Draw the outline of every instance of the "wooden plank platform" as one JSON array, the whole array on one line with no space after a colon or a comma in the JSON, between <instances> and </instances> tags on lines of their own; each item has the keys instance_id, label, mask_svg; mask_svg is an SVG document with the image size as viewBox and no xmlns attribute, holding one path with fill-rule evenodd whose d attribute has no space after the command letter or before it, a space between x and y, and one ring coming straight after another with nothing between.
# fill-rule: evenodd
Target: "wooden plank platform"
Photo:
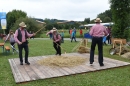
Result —
<instances>
[{"instance_id":1,"label":"wooden plank platform","mask_svg":"<svg viewBox=\"0 0 130 86\"><path fill-rule=\"evenodd\" d=\"M116 60L104 57L104 66L102 67L99 66L98 60L98 56L96 54L95 56L93 65L91 65L89 64L89 60L85 62L86 63L78 66L72 67L52 67L41 65L40 66L37 62L42 59L45 58L52 56L55 56L53 55L49 55L47 56L43 56L29 57L29 62L32 64L28 65L24 64L25 65L20 65L19 58L9 59L9 61L12 71L14 78L16 83L20 83L30 81L42 79L57 77L69 75L83 73L94 71L106 69L118 67L123 66L130 65L130 63ZM66 53L68 54L63 54L61 55L74 56L78 56L82 57L90 59L89 58L90 54L86 54L72 53Z\"/></svg>"}]
</instances>

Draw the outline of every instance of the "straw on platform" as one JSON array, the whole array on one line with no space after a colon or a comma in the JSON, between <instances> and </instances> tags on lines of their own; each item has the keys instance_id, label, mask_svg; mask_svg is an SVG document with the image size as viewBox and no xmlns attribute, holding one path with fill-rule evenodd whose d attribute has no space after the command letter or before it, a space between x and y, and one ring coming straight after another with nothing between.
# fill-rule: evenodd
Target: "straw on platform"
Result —
<instances>
[{"instance_id":1,"label":"straw on platform","mask_svg":"<svg viewBox=\"0 0 130 86\"><path fill-rule=\"evenodd\" d=\"M39 60L38 62L40 65L53 66L66 67L70 67L80 65L86 62L87 60L87 58L85 58L77 56L69 56L71 57L65 56L54 56L53 57L49 57Z\"/></svg>"}]
</instances>

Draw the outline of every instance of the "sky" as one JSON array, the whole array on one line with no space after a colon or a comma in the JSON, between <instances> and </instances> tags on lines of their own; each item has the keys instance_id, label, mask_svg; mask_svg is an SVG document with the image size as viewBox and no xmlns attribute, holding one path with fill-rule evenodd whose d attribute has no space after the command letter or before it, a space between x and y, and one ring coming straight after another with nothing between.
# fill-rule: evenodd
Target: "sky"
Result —
<instances>
[{"instance_id":1,"label":"sky","mask_svg":"<svg viewBox=\"0 0 130 86\"><path fill-rule=\"evenodd\" d=\"M17 10L21 10L27 13L27 16L35 18L39 18L44 19L46 18L51 19L68 20L79 21L84 21L85 18L90 18L90 20L94 19L98 16L97 15L110 9L110 7L109 0L1 0L0 5L1 10L0 12L6 12L6 13L10 12L15 9Z\"/></svg>"}]
</instances>

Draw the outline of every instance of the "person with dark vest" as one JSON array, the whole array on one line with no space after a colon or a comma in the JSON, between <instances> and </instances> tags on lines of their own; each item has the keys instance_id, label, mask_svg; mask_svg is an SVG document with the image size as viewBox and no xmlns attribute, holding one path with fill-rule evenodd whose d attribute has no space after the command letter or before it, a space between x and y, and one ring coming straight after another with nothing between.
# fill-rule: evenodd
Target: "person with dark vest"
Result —
<instances>
[{"instance_id":1,"label":"person with dark vest","mask_svg":"<svg viewBox=\"0 0 130 86\"><path fill-rule=\"evenodd\" d=\"M93 64L94 60L94 55L96 44L98 45L98 61L100 66L104 66L103 61L103 36L107 36L108 34L107 30L106 29L103 25L99 24L103 21L100 20L100 18L96 18L95 23L97 24L91 27L93 28L91 28L89 33L92 37L92 40L90 54L90 64Z\"/></svg>"},{"instance_id":2,"label":"person with dark vest","mask_svg":"<svg viewBox=\"0 0 130 86\"><path fill-rule=\"evenodd\" d=\"M58 55L61 56L61 46L60 48L61 44L61 37L56 28L54 28L48 32L47 33L46 35L50 35L48 34L52 33L53 37L52 36L53 42L53 46L56 51L56 55L60 54Z\"/></svg>"},{"instance_id":3,"label":"person with dark vest","mask_svg":"<svg viewBox=\"0 0 130 86\"><path fill-rule=\"evenodd\" d=\"M20 26L15 32L14 38L18 45L19 52L20 64L21 65L23 65L23 60L22 51L24 47L25 53L25 62L27 65L31 65L30 64L28 60L29 49L28 48L28 43L27 38L34 36L35 36L35 33L31 34L29 34L25 28L26 28L26 24L23 22L22 22L18 25Z\"/></svg>"}]
</instances>

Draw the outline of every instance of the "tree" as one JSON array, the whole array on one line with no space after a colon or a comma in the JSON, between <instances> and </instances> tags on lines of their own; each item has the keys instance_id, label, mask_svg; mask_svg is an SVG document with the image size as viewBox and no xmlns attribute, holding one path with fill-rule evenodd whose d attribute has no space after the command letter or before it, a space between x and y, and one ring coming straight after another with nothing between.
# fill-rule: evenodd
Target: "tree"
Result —
<instances>
[{"instance_id":1,"label":"tree","mask_svg":"<svg viewBox=\"0 0 130 86\"><path fill-rule=\"evenodd\" d=\"M110 10L106 10L105 13L106 17L109 17L112 21L112 15L111 8Z\"/></svg>"},{"instance_id":2,"label":"tree","mask_svg":"<svg viewBox=\"0 0 130 86\"><path fill-rule=\"evenodd\" d=\"M46 25L46 30L51 30L53 27L53 25L49 23Z\"/></svg>"},{"instance_id":3,"label":"tree","mask_svg":"<svg viewBox=\"0 0 130 86\"><path fill-rule=\"evenodd\" d=\"M84 23L90 24L88 23L90 23L90 18L86 18L84 19Z\"/></svg>"},{"instance_id":4,"label":"tree","mask_svg":"<svg viewBox=\"0 0 130 86\"><path fill-rule=\"evenodd\" d=\"M104 23L108 22L112 22L111 21L110 17L105 17L103 21Z\"/></svg>"},{"instance_id":5,"label":"tree","mask_svg":"<svg viewBox=\"0 0 130 86\"><path fill-rule=\"evenodd\" d=\"M112 15L114 24L112 31L112 35L117 38L126 38L127 40L128 36L128 32L129 32L127 28L128 28L130 24L129 25L129 20L130 14L129 16L130 12L130 0L122 0L124 1L118 0L110 0L111 7L112 13L113 17Z\"/></svg>"},{"instance_id":6,"label":"tree","mask_svg":"<svg viewBox=\"0 0 130 86\"><path fill-rule=\"evenodd\" d=\"M22 17L23 18L27 17L27 14L24 12L20 10L12 10L12 11L7 13L7 28L6 32L8 33L10 29L15 23L18 19Z\"/></svg>"},{"instance_id":7,"label":"tree","mask_svg":"<svg viewBox=\"0 0 130 86\"><path fill-rule=\"evenodd\" d=\"M71 29L69 27L71 26L69 24L65 24L65 29Z\"/></svg>"},{"instance_id":8,"label":"tree","mask_svg":"<svg viewBox=\"0 0 130 86\"><path fill-rule=\"evenodd\" d=\"M27 25L26 29L29 33L29 31L34 32L35 32L42 28L44 26L39 25L38 21L37 23L35 19L26 17L27 18L22 18L22 17L18 19L17 19L13 26L10 28L15 31L15 30L19 28L19 23L23 22L21 21L25 22L26 26ZM39 36L42 31L41 31L35 36Z\"/></svg>"},{"instance_id":9,"label":"tree","mask_svg":"<svg viewBox=\"0 0 130 86\"><path fill-rule=\"evenodd\" d=\"M97 15L97 17L98 17L104 22L111 22L112 20L112 14L111 10L106 10L106 11ZM105 19L106 17L107 19ZM109 18L110 19L108 19L108 18Z\"/></svg>"},{"instance_id":10,"label":"tree","mask_svg":"<svg viewBox=\"0 0 130 86\"><path fill-rule=\"evenodd\" d=\"M95 23L94 20L96 19L94 19L89 22L91 23Z\"/></svg>"}]
</instances>

